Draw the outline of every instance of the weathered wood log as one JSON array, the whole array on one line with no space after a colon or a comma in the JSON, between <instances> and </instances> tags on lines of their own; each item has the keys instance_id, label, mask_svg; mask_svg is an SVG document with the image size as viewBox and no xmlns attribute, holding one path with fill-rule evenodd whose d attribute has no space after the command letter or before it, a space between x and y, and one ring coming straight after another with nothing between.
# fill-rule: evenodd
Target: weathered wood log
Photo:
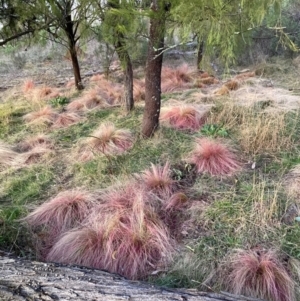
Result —
<instances>
[{"instance_id":1,"label":"weathered wood log","mask_svg":"<svg viewBox=\"0 0 300 301\"><path fill-rule=\"evenodd\" d=\"M46 263L0 256L0 301L37 300L49 301L52 300L72 300L97 301L101 300L110 301L115 301L126 300L137 301L141 300L148 301L172 300L203 301L253 301L258 300L239 296L235 296L225 293L220 294L199 292L194 290L179 290L163 288L138 281L131 281L127 280L121 276L103 271L76 266L71 266L52 263Z\"/></svg>"}]
</instances>

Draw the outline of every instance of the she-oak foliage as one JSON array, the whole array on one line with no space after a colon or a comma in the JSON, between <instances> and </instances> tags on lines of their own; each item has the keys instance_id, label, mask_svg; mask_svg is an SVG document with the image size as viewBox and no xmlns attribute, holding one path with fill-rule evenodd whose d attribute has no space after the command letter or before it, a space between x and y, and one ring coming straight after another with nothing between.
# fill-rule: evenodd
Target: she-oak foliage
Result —
<instances>
[{"instance_id":1,"label":"she-oak foliage","mask_svg":"<svg viewBox=\"0 0 300 301\"><path fill-rule=\"evenodd\" d=\"M133 12L137 15L149 16L150 24L148 43L148 53L146 67L145 90L145 108L142 129L142 136L151 137L159 125L161 90L161 71L166 23L170 19L175 26L179 26L183 37L188 41L192 33L196 34L199 40L205 41L206 52L213 49L226 62L233 61L236 50L241 44L247 45L248 33L254 28L260 25L264 17L272 7L274 13L279 13L283 0L192 0L188 1L178 0L155 0L139 2L135 1L120 1L113 0L105 2L99 1L100 5L117 4L117 8L113 7L106 11L110 13L109 18L113 17L113 21L106 23L114 33L114 45L121 60L125 65L130 67L130 59L126 50L125 36L132 24L126 16ZM80 22L85 19L88 11L94 13L94 17L88 18L88 20L94 19L96 14L87 1L83 0L67 0L63 1L57 0L46 0L7 1L2 0L2 10L0 10L0 21L3 27L0 31L0 36L3 40L9 36L4 32L8 30L12 38L16 35L24 35L39 30L45 26L48 31L58 28L66 34L73 65L77 89L83 88L81 81L75 46L80 36L79 31ZM116 22L116 18L123 12L120 22ZM132 107L130 101L127 110ZM60 31L55 29L55 33Z\"/></svg>"},{"instance_id":2,"label":"she-oak foliage","mask_svg":"<svg viewBox=\"0 0 300 301\"><path fill-rule=\"evenodd\" d=\"M236 50L242 46L246 47L249 42L251 30L261 25L264 18L271 10L273 14L279 16L283 0L234 0L230 1L220 0L193 0L189 1L180 1L172 12L174 18L178 23L184 25L180 27L182 37L188 41L192 33L196 34L199 40L205 42L205 51L209 53L214 50L223 61L228 64L234 61Z\"/></svg>"}]
</instances>

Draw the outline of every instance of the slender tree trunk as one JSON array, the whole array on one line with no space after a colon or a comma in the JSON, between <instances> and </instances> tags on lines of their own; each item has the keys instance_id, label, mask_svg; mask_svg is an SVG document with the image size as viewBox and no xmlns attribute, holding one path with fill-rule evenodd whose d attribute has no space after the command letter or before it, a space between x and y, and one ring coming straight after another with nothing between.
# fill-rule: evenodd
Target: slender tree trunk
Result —
<instances>
[{"instance_id":1,"label":"slender tree trunk","mask_svg":"<svg viewBox=\"0 0 300 301\"><path fill-rule=\"evenodd\" d=\"M204 49L204 41L198 39L198 44L197 59L197 69L198 71L202 71L201 68L200 68L203 57Z\"/></svg>"},{"instance_id":2,"label":"slender tree trunk","mask_svg":"<svg viewBox=\"0 0 300 301\"><path fill-rule=\"evenodd\" d=\"M163 57L162 51L164 46L165 24L166 13L169 11L169 6L164 0L152 0L151 3L152 14L150 21L150 32L145 77L145 106L142 125L142 135L146 138L151 137L157 129L159 125L159 119L161 103L161 73Z\"/></svg>"},{"instance_id":3,"label":"slender tree trunk","mask_svg":"<svg viewBox=\"0 0 300 301\"><path fill-rule=\"evenodd\" d=\"M124 75L124 94L126 111L128 112L132 110L134 106L133 89L133 72L131 60L128 51L127 51L125 42L123 41L124 37L120 34L118 34L117 42L115 44L115 48L117 53L120 60Z\"/></svg>"},{"instance_id":4,"label":"slender tree trunk","mask_svg":"<svg viewBox=\"0 0 300 301\"><path fill-rule=\"evenodd\" d=\"M83 86L81 77L79 64L78 59L76 48L76 29L74 29L74 23L72 19L71 10L71 2L67 1L65 5L65 13L66 13L64 17L65 24L63 28L68 38L68 46L70 53L72 64L75 82L75 85L78 90L80 90L84 89L84 86Z\"/></svg>"},{"instance_id":5,"label":"slender tree trunk","mask_svg":"<svg viewBox=\"0 0 300 301\"><path fill-rule=\"evenodd\" d=\"M84 85L83 87L80 71L80 70L77 53L76 48L76 44L71 43L73 44L69 45L69 49L72 63L73 70L75 82L75 85L77 90L81 90L84 89Z\"/></svg>"}]
</instances>

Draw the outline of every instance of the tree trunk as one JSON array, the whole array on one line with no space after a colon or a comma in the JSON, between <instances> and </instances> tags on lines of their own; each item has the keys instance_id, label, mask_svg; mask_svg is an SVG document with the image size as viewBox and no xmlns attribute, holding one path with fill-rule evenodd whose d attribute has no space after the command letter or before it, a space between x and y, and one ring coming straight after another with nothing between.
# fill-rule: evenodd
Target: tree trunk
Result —
<instances>
[{"instance_id":1,"label":"tree trunk","mask_svg":"<svg viewBox=\"0 0 300 301\"><path fill-rule=\"evenodd\" d=\"M142 135L146 138L151 137L157 129L159 125L159 119L161 103L161 73L163 57L162 51L164 46L165 24L165 20L169 7L163 0L152 0L151 3L152 15L150 19L150 30L145 77L145 105L142 126Z\"/></svg>"},{"instance_id":2,"label":"tree trunk","mask_svg":"<svg viewBox=\"0 0 300 301\"><path fill-rule=\"evenodd\" d=\"M74 28L74 23L72 19L71 10L72 3L70 1L66 1L65 4L64 20L65 22L63 28L66 33L68 40L68 48L70 52L75 82L75 85L78 90L80 90L84 89L82 82L80 71L76 47L76 43L78 38L76 40L76 31L78 27Z\"/></svg>"},{"instance_id":3,"label":"tree trunk","mask_svg":"<svg viewBox=\"0 0 300 301\"><path fill-rule=\"evenodd\" d=\"M37 300L48 301L52 300L93 301L119 301L123 300L142 301L172 301L170 300L203 301L260 301L257 299L236 296L226 293L204 293L193 290L179 290L156 287L150 284L137 281L130 281L116 274L111 274L104 271L76 266L71 266L52 263L45 263L5 257L0 256L0 301L22 301Z\"/></svg>"},{"instance_id":4,"label":"tree trunk","mask_svg":"<svg viewBox=\"0 0 300 301\"><path fill-rule=\"evenodd\" d=\"M133 72L131 60L125 44L123 35L119 33L118 34L117 41L115 44L115 48L117 53L120 60L124 75L124 91L125 107L127 112L131 111L132 110L134 106L133 89Z\"/></svg>"},{"instance_id":5,"label":"tree trunk","mask_svg":"<svg viewBox=\"0 0 300 301\"><path fill-rule=\"evenodd\" d=\"M79 90L83 90L84 88L81 77L80 70L77 53L76 48L76 44L71 43L71 44L69 47L70 54L72 63L73 70L75 82L76 89Z\"/></svg>"},{"instance_id":6,"label":"tree trunk","mask_svg":"<svg viewBox=\"0 0 300 301\"><path fill-rule=\"evenodd\" d=\"M197 69L198 71L202 71L200 67L203 57L204 49L204 41L198 39L198 44L197 59Z\"/></svg>"}]
</instances>

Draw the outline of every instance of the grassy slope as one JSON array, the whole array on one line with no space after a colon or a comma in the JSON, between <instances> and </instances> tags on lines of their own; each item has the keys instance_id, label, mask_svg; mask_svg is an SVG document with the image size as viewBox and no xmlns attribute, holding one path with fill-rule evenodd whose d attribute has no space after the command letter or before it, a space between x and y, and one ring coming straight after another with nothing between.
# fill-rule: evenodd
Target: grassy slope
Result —
<instances>
[{"instance_id":1,"label":"grassy slope","mask_svg":"<svg viewBox=\"0 0 300 301\"><path fill-rule=\"evenodd\" d=\"M189 192L192 207L188 211L187 234L181 240L181 250L169 271L149 279L165 285L179 287L183 286L204 289L208 286L219 288L219 282L215 280L225 256L236 248L248 248L259 246L278 249L283 253L300 261L299 243L300 235L300 224L294 221L287 225L281 220L289 205L298 201L287 194L283 184L283 176L292 168L300 163L300 145L299 141L300 123L298 112L282 113L275 115L260 107L242 108L233 103L229 97L211 99L214 105L207 123L219 124L226 131L228 140L237 148L244 167L242 172L231 178L218 178L200 174ZM168 160L173 164L177 164L186 158L192 147L193 137L202 136L201 132L190 134L162 126L151 140L144 140L139 137L143 107L139 106L130 114L125 116L122 108L93 110L87 113L85 121L63 129L42 128L25 125L22 116L32 110L32 105L20 95L16 97L7 97L6 103L0 103L0 140L15 144L28 136L42 131L51 137L55 145L55 153L41 163L36 163L23 168L1 167L0 180L0 248L28 254L33 251L26 246L26 231L18 219L25 216L31 209L64 189L83 186L91 190L107 187L115 182L124 180L127 176L145 170L152 163L164 163ZM78 162L73 159L78 142L88 136L104 121L113 121L118 128L129 128L135 135L135 145L126 155L109 158L100 156L86 163ZM170 97L180 97L180 94L164 95L163 105ZM208 131L206 135L218 135L218 133ZM193 96L189 96L189 102L193 101ZM257 132L257 125L261 126Z\"/></svg>"}]
</instances>

